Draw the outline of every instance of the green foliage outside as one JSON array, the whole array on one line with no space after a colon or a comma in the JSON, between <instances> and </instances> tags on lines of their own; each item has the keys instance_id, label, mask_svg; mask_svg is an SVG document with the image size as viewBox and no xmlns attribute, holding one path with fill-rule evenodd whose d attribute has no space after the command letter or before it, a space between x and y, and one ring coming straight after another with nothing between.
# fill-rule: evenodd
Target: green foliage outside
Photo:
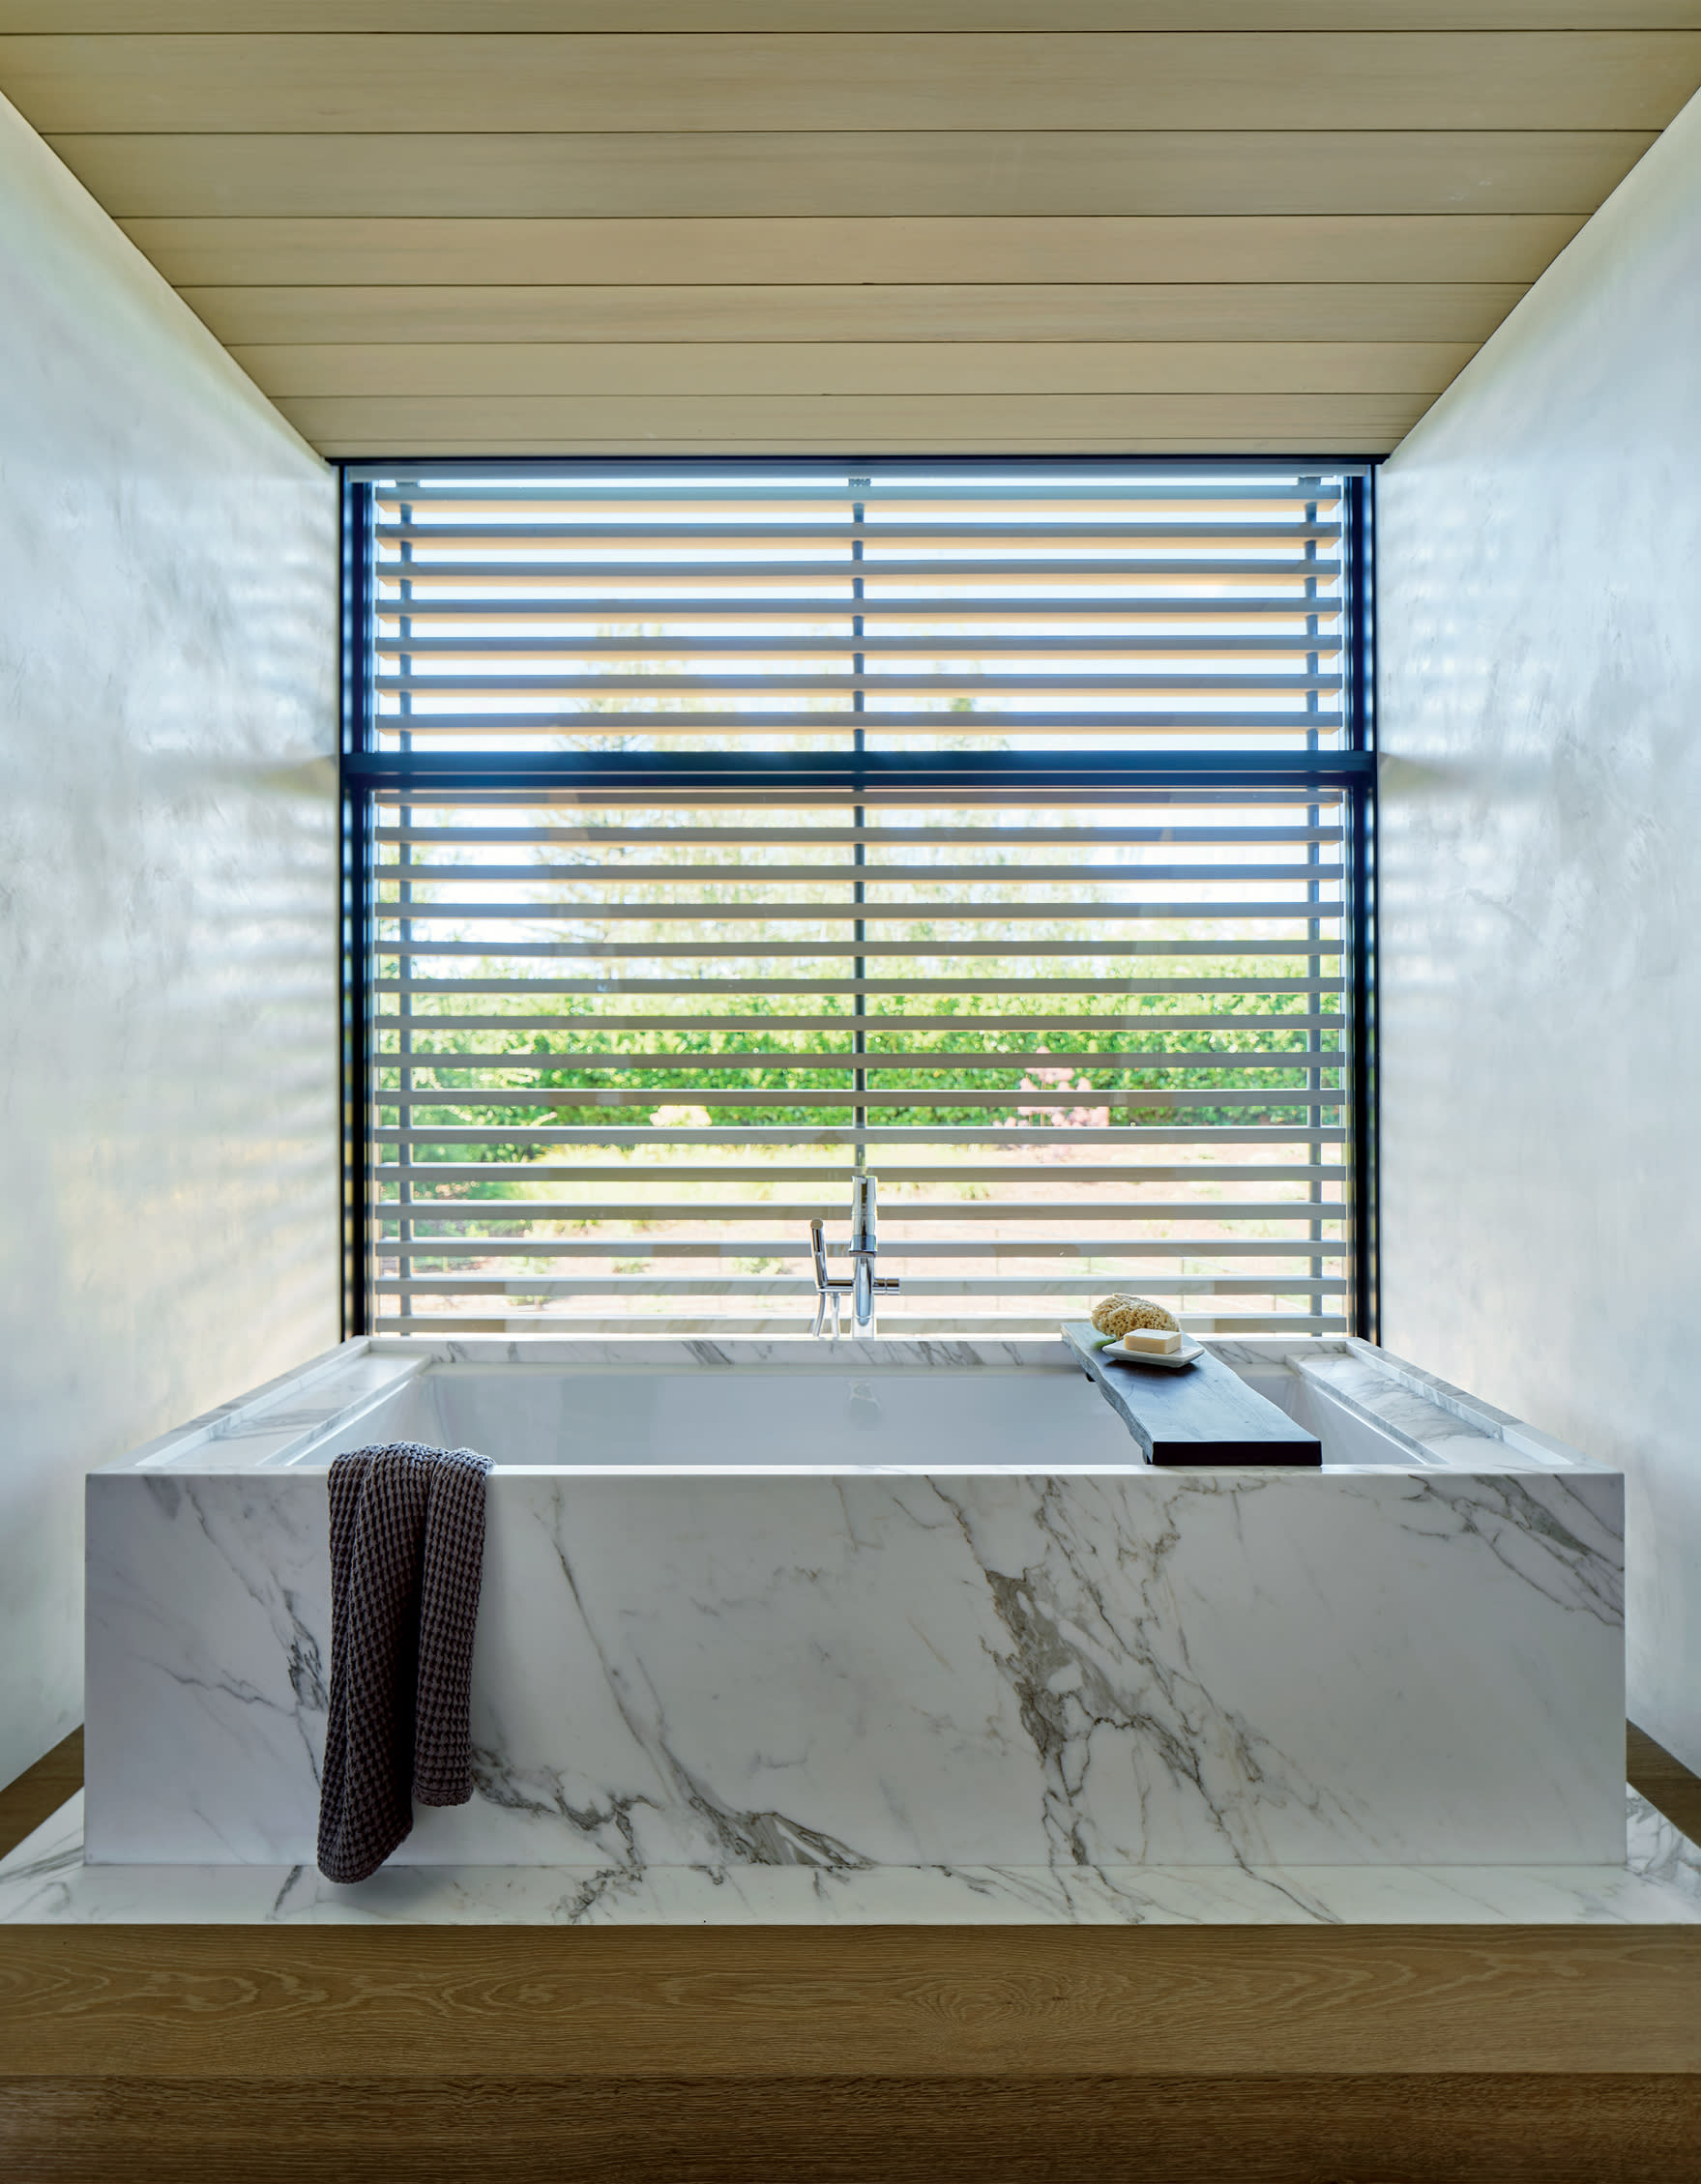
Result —
<instances>
[{"instance_id":1,"label":"green foliage outside","mask_svg":"<svg viewBox=\"0 0 1701 2184\"><path fill-rule=\"evenodd\" d=\"M466 1056L466 1063L413 1067L413 1092L441 1089L443 1101L413 1108L415 1125L475 1125L490 1129L648 1124L658 1109L696 1106L714 1089L822 1091L822 1105L706 1107L706 1121L731 1141L752 1126L843 1127L853 1121L850 1043L859 1022L870 1054L988 1053L1013 1058L998 1068L882 1069L868 1079L878 1089L1009 1090L1054 1082L1064 1069L1083 1110L1107 1109L1110 1121L1177 1121L1199 1126L1305 1121L1306 1110L1282 1094L1304 1089L1294 1072L1317 1067L1326 1090L1338 1084L1338 1033L1236 1025L1241 1014L1303 1016L1316 1011L1319 997L1303 994L1199 995L1024 995L1017 993L870 998L868 1014L858 1020L846 997L740 996L719 1005L748 1021L737 1030L666 1030L661 1021L680 1012L681 996L621 997L610 1013L658 1018L656 1032L601 1029L599 1000L542 991L535 1003L513 996L512 1031L456 1031L457 1015L493 1013L488 999L444 995L428 1031L415 1031L416 1042ZM882 1126L995 1126L1001 1120L1068 1130L1063 1114L1014 1116L1013 1107L881 1105L868 1118ZM1268 1091L1269 1104L1192 1106L1181 1111L1118 1107L1117 1094L1149 1088L1212 1090L1230 1087ZM418 1148L415 1170L436 1162L520 1164L535 1156L523 1146L495 1144ZM642 1090L656 1096L643 1104L541 1104L524 1096L532 1089ZM1094 1060L1100 1050L1198 1055L1197 1067L1106 1066ZM1071 1034L1055 1028L1072 1018L1100 1018L1126 1009L1138 1015L1139 1028ZM1246 957L1195 960L1191 974L1203 979L1249 975ZM760 1029L760 1019L807 1013L837 1021L812 1030ZM1274 1050L1294 1056L1289 1065L1235 1066L1234 1055ZM581 1018L572 1031L529 1029L532 1013ZM1210 1030L1165 1030L1165 1018L1205 1014L1218 1019ZM1021 976L1021 966L979 958L975 976ZM505 1057L560 1057L545 1069L504 1070ZM399 1083L399 1070L380 1056L377 1099ZM786 1055L787 1066L741 1066L741 1054ZM493 1178L491 1186L457 1184L456 1196L509 1195ZM931 1021L924 1030L885 1021L924 1010ZM681 1070L675 1059L712 1056L719 1065ZM1048 1028L1028 1033L1010 1023L1024 1016L1042 1020ZM621 1063L617 1075L594 1068L599 1059ZM1274 976L1290 975L1304 966L1287 958Z\"/></svg>"}]
</instances>

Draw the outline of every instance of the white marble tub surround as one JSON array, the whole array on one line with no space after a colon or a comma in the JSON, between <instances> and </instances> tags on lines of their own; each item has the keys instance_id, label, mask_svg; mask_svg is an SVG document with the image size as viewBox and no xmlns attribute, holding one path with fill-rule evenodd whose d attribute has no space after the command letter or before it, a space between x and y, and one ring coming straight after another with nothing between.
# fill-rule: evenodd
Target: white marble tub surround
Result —
<instances>
[{"instance_id":1,"label":"white marble tub surround","mask_svg":"<svg viewBox=\"0 0 1701 2184\"><path fill-rule=\"evenodd\" d=\"M362 1884L337 1887L305 1865L95 1865L84 1862L81 1792L0 1863L0 1924L798 1925L1701 1925L1701 1850L1633 1791L1628 1794L1627 1857L1616 1865L1263 1867L818 1867L784 1865L517 1867L390 1865Z\"/></svg>"},{"instance_id":2,"label":"white marble tub surround","mask_svg":"<svg viewBox=\"0 0 1701 2184\"><path fill-rule=\"evenodd\" d=\"M1324 1419L1331 1425L1334 1464L1349 1462L1360 1449L1367 1462L1386 1462L1390 1444L1422 1467L1478 1470L1598 1471L1602 1469L1571 1447L1382 1349L1350 1337L1329 1339L1254 1337L1214 1339L1213 1351L1269 1398L1319 1432ZM1342 1427L1344 1417L1373 1429L1374 1440Z\"/></svg>"},{"instance_id":3,"label":"white marble tub surround","mask_svg":"<svg viewBox=\"0 0 1701 2184\"><path fill-rule=\"evenodd\" d=\"M246 1470L289 1462L332 1433L342 1446L344 1432L354 1430L373 1406L395 1395L432 1361L413 1352L396 1353L374 1344L349 1342L136 1449L116 1468L140 1470L176 1469Z\"/></svg>"},{"instance_id":4,"label":"white marble tub surround","mask_svg":"<svg viewBox=\"0 0 1701 2184\"><path fill-rule=\"evenodd\" d=\"M478 1795L461 1810L420 1813L407 1858L417 1866L511 1865L640 1876L676 1870L1615 1865L1622 1861L1622 1479L1550 1446L1535 1461L1484 1428L1481 1470L1423 1453L1422 1436L1373 1422L1372 1386L1321 1422L1324 1471L1154 1471L1061 1345L381 1340L348 1347L316 1381L268 1391L273 1424L328 1406L323 1431L272 1432L264 1405L238 1409L239 1432L159 1445L89 1480L88 1855L96 1861L310 1867L330 1615L325 1471L337 1448L393 1435L466 1443L490 1453L487 1550L473 1693ZM1310 1373L1378 1364L1368 1346L1312 1341L1215 1346L1285 1405L1325 1402ZM587 1463L584 1449L539 1448L550 1423L597 1410L596 1389L650 1390L617 1461ZM742 1464L715 1438L741 1391L771 1386ZM1384 1454L1381 1464L1331 1465L1339 1419ZM1056 1420L1048 1459L1030 1444L1036 1389ZM1435 1437L1471 1423L1436 1403Z\"/></svg>"}]
</instances>

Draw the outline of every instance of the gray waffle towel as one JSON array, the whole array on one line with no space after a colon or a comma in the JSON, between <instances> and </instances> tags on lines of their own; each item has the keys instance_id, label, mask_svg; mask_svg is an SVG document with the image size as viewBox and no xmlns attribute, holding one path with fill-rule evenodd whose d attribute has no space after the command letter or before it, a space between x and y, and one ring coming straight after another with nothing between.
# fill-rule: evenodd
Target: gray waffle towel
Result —
<instances>
[{"instance_id":1,"label":"gray waffle towel","mask_svg":"<svg viewBox=\"0 0 1701 2184\"><path fill-rule=\"evenodd\" d=\"M487 1459L469 1450L444 1451L404 1443L338 1455L329 1481L333 1605L332 1670L317 1850L318 1869L333 1881L353 1882L369 1877L412 1830L414 1798L430 1805L465 1804L472 1794L469 1721L470 1672L482 1573Z\"/></svg>"}]
</instances>

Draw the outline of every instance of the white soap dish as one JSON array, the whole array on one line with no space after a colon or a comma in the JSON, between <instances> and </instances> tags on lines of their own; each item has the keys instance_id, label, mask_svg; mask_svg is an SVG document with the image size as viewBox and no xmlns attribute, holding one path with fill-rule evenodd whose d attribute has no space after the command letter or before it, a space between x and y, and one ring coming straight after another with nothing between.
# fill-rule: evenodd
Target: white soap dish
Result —
<instances>
[{"instance_id":1,"label":"white soap dish","mask_svg":"<svg viewBox=\"0 0 1701 2184\"><path fill-rule=\"evenodd\" d=\"M1204 1354L1204 1345L1184 1336L1181 1348L1166 1354L1126 1351L1119 1339L1104 1346L1098 1354L1101 1359L1122 1363L1137 1364L1168 1371L1178 1371L1189 1366Z\"/></svg>"}]
</instances>

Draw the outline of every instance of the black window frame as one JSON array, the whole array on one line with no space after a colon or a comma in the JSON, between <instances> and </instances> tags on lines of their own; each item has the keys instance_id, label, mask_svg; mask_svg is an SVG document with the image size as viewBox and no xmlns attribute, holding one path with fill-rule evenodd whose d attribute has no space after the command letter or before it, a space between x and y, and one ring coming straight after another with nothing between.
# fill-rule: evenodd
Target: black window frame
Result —
<instances>
[{"instance_id":1,"label":"black window frame","mask_svg":"<svg viewBox=\"0 0 1701 2184\"><path fill-rule=\"evenodd\" d=\"M1012 474L1149 468L1155 473L1314 472L1342 479L1345 510L1344 738L1335 751L908 753L506 753L496 760L472 752L378 750L372 680L371 474L411 467L517 481L542 472L630 476L641 457L618 464L543 456L528 459L365 458L340 462L339 1023L341 1109L341 1329L344 1340L371 1331L367 1115L373 1002L369 984L374 899L370 813L375 790L624 792L656 786L674 796L703 790L830 788L851 801L885 784L930 790L1011 785L1037 793L1158 787L1230 790L1314 785L1343 792L1347 818L1344 938L1348 1029L1347 1262L1350 1332L1374 1343L1379 1337L1376 800L1374 579L1376 460L1362 456L1260 457L902 458L866 456L739 459L739 467L780 476L842 464L849 474L1005 470ZM670 475L725 469L727 458L652 458Z\"/></svg>"}]
</instances>

